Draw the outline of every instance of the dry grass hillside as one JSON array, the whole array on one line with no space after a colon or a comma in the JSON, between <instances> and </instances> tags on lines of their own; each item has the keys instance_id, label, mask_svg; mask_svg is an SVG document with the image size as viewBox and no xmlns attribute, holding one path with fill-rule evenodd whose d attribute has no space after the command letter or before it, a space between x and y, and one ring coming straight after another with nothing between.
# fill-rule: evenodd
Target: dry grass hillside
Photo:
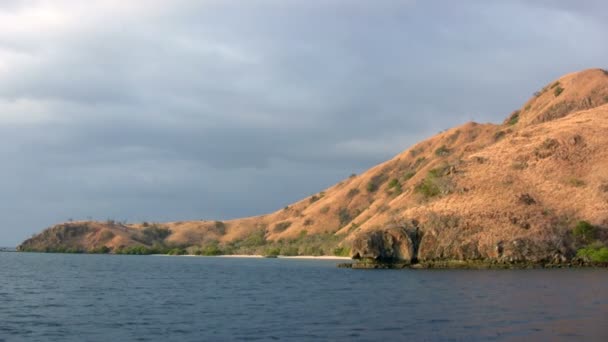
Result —
<instances>
[{"instance_id":1,"label":"dry grass hillside","mask_svg":"<svg viewBox=\"0 0 608 342\"><path fill-rule=\"evenodd\" d=\"M26 241L19 247L23 250L97 250L102 247L115 251L134 246L149 247L153 245L183 248L192 253L212 254L221 253L318 254L347 253L355 240L370 232L392 227L416 229L415 258L422 260L452 259L541 260L569 261L584 244L605 242L608 223L608 73L600 69L591 69L564 76L546 86L500 125L470 123L448 130L415 145L393 158L359 175L354 175L331 187L268 215L225 221L196 221L125 225L108 222L76 222L57 225ZM574 229L579 221L589 221L591 233L582 235ZM146 238L152 229L166 229L166 236L154 239Z\"/></svg>"}]
</instances>

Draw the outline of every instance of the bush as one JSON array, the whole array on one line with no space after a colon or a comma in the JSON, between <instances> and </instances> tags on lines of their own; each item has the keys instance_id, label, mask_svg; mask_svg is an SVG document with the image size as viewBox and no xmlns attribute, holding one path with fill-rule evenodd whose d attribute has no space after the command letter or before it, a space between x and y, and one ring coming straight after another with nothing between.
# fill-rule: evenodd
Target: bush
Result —
<instances>
[{"instance_id":1,"label":"bush","mask_svg":"<svg viewBox=\"0 0 608 342\"><path fill-rule=\"evenodd\" d=\"M443 145L434 151L436 155L441 157L449 155L451 152L450 148L449 150L445 145Z\"/></svg>"},{"instance_id":2,"label":"bush","mask_svg":"<svg viewBox=\"0 0 608 342\"><path fill-rule=\"evenodd\" d=\"M416 172L414 171L410 171L406 172L403 176L403 179L406 181L410 179L416 175Z\"/></svg>"},{"instance_id":3,"label":"bush","mask_svg":"<svg viewBox=\"0 0 608 342\"><path fill-rule=\"evenodd\" d=\"M171 255L186 255L187 253L187 251L186 250L182 248L177 247L175 248L170 249L164 254Z\"/></svg>"},{"instance_id":4,"label":"bush","mask_svg":"<svg viewBox=\"0 0 608 342\"><path fill-rule=\"evenodd\" d=\"M244 247L255 247L262 246L266 243L265 232L262 230L255 232L248 237L239 244Z\"/></svg>"},{"instance_id":5,"label":"bush","mask_svg":"<svg viewBox=\"0 0 608 342\"><path fill-rule=\"evenodd\" d=\"M132 246L121 248L115 251L116 254L137 255L145 255L154 254L159 251L157 251L154 249L145 246L140 245L136 246Z\"/></svg>"},{"instance_id":6,"label":"bush","mask_svg":"<svg viewBox=\"0 0 608 342\"><path fill-rule=\"evenodd\" d=\"M333 255L336 256L348 257L350 254L350 248L342 246L340 247L336 247L333 251Z\"/></svg>"},{"instance_id":7,"label":"bush","mask_svg":"<svg viewBox=\"0 0 608 342\"><path fill-rule=\"evenodd\" d=\"M513 112L507 120L507 125L512 126L518 123L520 115L520 111L518 110L517 110Z\"/></svg>"},{"instance_id":8,"label":"bush","mask_svg":"<svg viewBox=\"0 0 608 342\"><path fill-rule=\"evenodd\" d=\"M143 229L142 232L143 238L143 242L147 244L153 244L158 242L162 242L172 233L168 228L164 228L155 224L150 226Z\"/></svg>"},{"instance_id":9,"label":"bush","mask_svg":"<svg viewBox=\"0 0 608 342\"><path fill-rule=\"evenodd\" d=\"M359 195L360 190L357 188L353 188L348 191L347 196L348 198L352 198L356 196L358 193Z\"/></svg>"},{"instance_id":10,"label":"bush","mask_svg":"<svg viewBox=\"0 0 608 342\"><path fill-rule=\"evenodd\" d=\"M420 194L426 198L430 198L445 194L450 192L450 186L449 180L442 179L450 172L451 166L446 164L445 166L440 167L430 170L425 178L419 183L414 187L414 192Z\"/></svg>"},{"instance_id":11,"label":"bush","mask_svg":"<svg viewBox=\"0 0 608 342\"><path fill-rule=\"evenodd\" d=\"M415 192L420 194L427 198L429 198L437 196L441 194L441 191L439 187L434 181L432 178L427 177L421 182L415 186L414 190Z\"/></svg>"},{"instance_id":12,"label":"bush","mask_svg":"<svg viewBox=\"0 0 608 342\"><path fill-rule=\"evenodd\" d=\"M589 247L582 248L577 251L577 257L584 259L586 261L597 262L601 262L603 263L608 262L608 248L604 246L587 246Z\"/></svg>"},{"instance_id":13,"label":"bush","mask_svg":"<svg viewBox=\"0 0 608 342\"><path fill-rule=\"evenodd\" d=\"M88 253L93 254L108 254L111 250L109 247L105 246L100 246L102 247L97 247L92 249L88 251Z\"/></svg>"},{"instance_id":14,"label":"bush","mask_svg":"<svg viewBox=\"0 0 608 342\"><path fill-rule=\"evenodd\" d=\"M352 219L351 215L348 209L346 208L340 208L338 211L338 216L340 224L340 226L343 226L350 222Z\"/></svg>"},{"instance_id":15,"label":"bush","mask_svg":"<svg viewBox=\"0 0 608 342\"><path fill-rule=\"evenodd\" d=\"M223 254L222 251L219 247L217 242L212 242L207 245L203 246L199 252L198 250L198 255L210 256L214 256Z\"/></svg>"},{"instance_id":16,"label":"bush","mask_svg":"<svg viewBox=\"0 0 608 342\"><path fill-rule=\"evenodd\" d=\"M226 230L226 226L224 222L220 221L215 221L214 224L214 229L218 234L223 235L225 234Z\"/></svg>"},{"instance_id":17,"label":"bush","mask_svg":"<svg viewBox=\"0 0 608 342\"><path fill-rule=\"evenodd\" d=\"M281 249L276 247L269 247L263 252L263 256L277 256L281 254Z\"/></svg>"},{"instance_id":18,"label":"bush","mask_svg":"<svg viewBox=\"0 0 608 342\"><path fill-rule=\"evenodd\" d=\"M560 95L564 90L564 88L562 88L562 87L558 85L554 90L554 96L556 97Z\"/></svg>"},{"instance_id":19,"label":"bush","mask_svg":"<svg viewBox=\"0 0 608 342\"><path fill-rule=\"evenodd\" d=\"M321 214L325 214L329 212L330 208L329 206L325 206L321 208L320 211Z\"/></svg>"},{"instance_id":20,"label":"bush","mask_svg":"<svg viewBox=\"0 0 608 342\"><path fill-rule=\"evenodd\" d=\"M586 243L593 241L596 237L597 233L597 229L587 221L578 221L576 225L572 230L572 234L576 239Z\"/></svg>"},{"instance_id":21,"label":"bush","mask_svg":"<svg viewBox=\"0 0 608 342\"><path fill-rule=\"evenodd\" d=\"M366 187L367 192L370 193L374 192L378 190L381 184L385 182L387 178L387 176L383 174L380 174L373 176L369 182L368 183Z\"/></svg>"},{"instance_id":22,"label":"bush","mask_svg":"<svg viewBox=\"0 0 608 342\"><path fill-rule=\"evenodd\" d=\"M275 225L273 231L276 232L282 232L289 228L291 225L292 224L291 221L283 221L285 222L280 222Z\"/></svg>"}]
</instances>

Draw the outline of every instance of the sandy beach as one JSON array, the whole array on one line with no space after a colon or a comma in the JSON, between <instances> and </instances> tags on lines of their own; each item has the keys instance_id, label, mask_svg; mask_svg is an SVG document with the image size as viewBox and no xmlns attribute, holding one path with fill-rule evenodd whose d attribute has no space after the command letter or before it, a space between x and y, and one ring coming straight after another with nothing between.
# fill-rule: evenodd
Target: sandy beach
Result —
<instances>
[{"instance_id":1,"label":"sandy beach","mask_svg":"<svg viewBox=\"0 0 608 342\"><path fill-rule=\"evenodd\" d=\"M275 258L286 259L301 259L322 260L352 260L348 257L332 256L278 256ZM171 256L194 257L208 257L231 258L267 258L262 255L222 255L212 256L190 255L168 255ZM163 254L153 254L156 256L168 256Z\"/></svg>"}]
</instances>

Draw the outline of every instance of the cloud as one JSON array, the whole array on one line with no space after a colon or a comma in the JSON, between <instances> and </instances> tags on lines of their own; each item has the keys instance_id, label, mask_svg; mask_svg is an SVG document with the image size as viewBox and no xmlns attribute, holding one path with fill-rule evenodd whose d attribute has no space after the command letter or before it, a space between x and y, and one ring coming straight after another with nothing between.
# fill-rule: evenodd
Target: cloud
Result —
<instances>
[{"instance_id":1,"label":"cloud","mask_svg":"<svg viewBox=\"0 0 608 342\"><path fill-rule=\"evenodd\" d=\"M574 7L568 2L490 2L474 1L434 3L411 1L170 1L95 1L0 1L0 115L1 201L8 204L0 210L0 244L14 244L43 227L70 218L153 220L242 217L274 210L387 159L412 144L439 131L470 120L499 122L538 88L562 74L584 68L605 66L606 5L597 1Z\"/></svg>"}]
</instances>

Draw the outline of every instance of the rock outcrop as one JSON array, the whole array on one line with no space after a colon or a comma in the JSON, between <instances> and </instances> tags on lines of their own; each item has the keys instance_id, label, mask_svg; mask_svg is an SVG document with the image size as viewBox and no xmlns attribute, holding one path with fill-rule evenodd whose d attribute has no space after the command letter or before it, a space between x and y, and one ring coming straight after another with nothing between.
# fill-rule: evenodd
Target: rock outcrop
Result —
<instances>
[{"instance_id":1,"label":"rock outcrop","mask_svg":"<svg viewBox=\"0 0 608 342\"><path fill-rule=\"evenodd\" d=\"M412 239L405 228L394 227L367 232L359 235L353 241L350 256L354 259L370 260L380 262L399 262L410 263L416 260L416 254L417 250L416 239Z\"/></svg>"}]
</instances>

